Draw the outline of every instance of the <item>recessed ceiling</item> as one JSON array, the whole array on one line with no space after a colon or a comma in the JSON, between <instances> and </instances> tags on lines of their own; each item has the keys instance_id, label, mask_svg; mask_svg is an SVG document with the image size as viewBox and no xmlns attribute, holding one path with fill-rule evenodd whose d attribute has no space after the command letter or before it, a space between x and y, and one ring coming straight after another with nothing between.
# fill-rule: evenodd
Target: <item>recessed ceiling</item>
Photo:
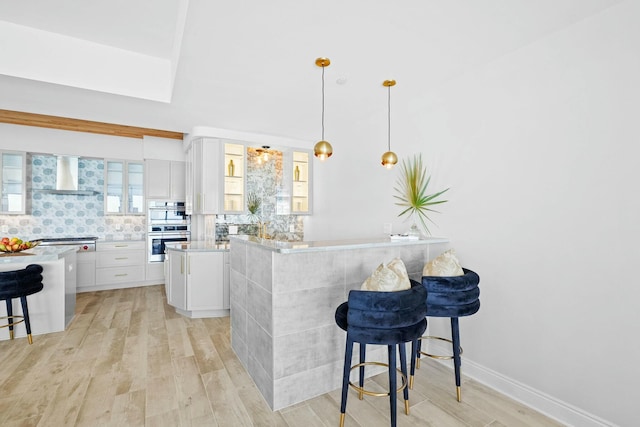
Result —
<instances>
[{"instance_id":1,"label":"recessed ceiling","mask_svg":"<svg viewBox=\"0 0 640 427\"><path fill-rule=\"evenodd\" d=\"M5 61L0 64L0 74L74 87L170 103L186 15L187 0L164 0L158 8L149 0L94 2L74 0L64 0L52 2L37 0L6 5L0 9L0 37L20 42L5 45L3 55Z\"/></svg>"}]
</instances>

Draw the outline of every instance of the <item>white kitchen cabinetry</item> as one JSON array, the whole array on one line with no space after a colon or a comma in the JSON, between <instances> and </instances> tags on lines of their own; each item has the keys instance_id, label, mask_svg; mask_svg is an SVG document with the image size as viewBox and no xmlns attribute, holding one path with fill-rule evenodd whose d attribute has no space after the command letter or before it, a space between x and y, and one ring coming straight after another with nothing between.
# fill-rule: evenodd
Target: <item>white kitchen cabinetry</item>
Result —
<instances>
[{"instance_id":1,"label":"white kitchen cabinetry","mask_svg":"<svg viewBox=\"0 0 640 427\"><path fill-rule=\"evenodd\" d=\"M27 201L26 192L26 153L22 152L0 151L0 177L1 181L0 194L1 203L0 204L0 212L7 214L25 214Z\"/></svg>"},{"instance_id":2,"label":"white kitchen cabinetry","mask_svg":"<svg viewBox=\"0 0 640 427\"><path fill-rule=\"evenodd\" d=\"M229 291L228 252L222 251L204 251L174 250L169 247L167 251L169 260L167 264L168 270L166 280L166 289L168 304L173 306L178 313L191 318L220 317L229 315Z\"/></svg>"},{"instance_id":3,"label":"white kitchen cabinetry","mask_svg":"<svg viewBox=\"0 0 640 427\"><path fill-rule=\"evenodd\" d=\"M195 152L194 145L192 142L187 148L185 154L186 159L185 168L185 211L187 215L193 215L194 188L194 182L195 180L193 163L194 165L194 156Z\"/></svg>"},{"instance_id":4,"label":"white kitchen cabinetry","mask_svg":"<svg viewBox=\"0 0 640 427\"><path fill-rule=\"evenodd\" d=\"M190 164L187 168L191 173L193 180L191 189L191 183L186 183L187 193L192 192L192 213L197 214L241 214L245 212L245 180L246 150L243 144L234 143L212 138L198 138L192 141L190 150L187 154L190 158Z\"/></svg>"},{"instance_id":5,"label":"white kitchen cabinetry","mask_svg":"<svg viewBox=\"0 0 640 427\"><path fill-rule=\"evenodd\" d=\"M298 215L312 213L312 160L311 151L293 151L292 156L292 190L291 192L292 196L291 213Z\"/></svg>"},{"instance_id":6,"label":"white kitchen cabinetry","mask_svg":"<svg viewBox=\"0 0 640 427\"><path fill-rule=\"evenodd\" d=\"M140 162L135 162L123 160L112 160L106 159L105 164L105 214L112 215L110 214L144 215L146 212L144 206L144 164Z\"/></svg>"},{"instance_id":7,"label":"white kitchen cabinetry","mask_svg":"<svg viewBox=\"0 0 640 427\"><path fill-rule=\"evenodd\" d=\"M87 291L94 290L96 283L96 251L91 252L77 252L77 286L80 291Z\"/></svg>"},{"instance_id":8,"label":"white kitchen cabinetry","mask_svg":"<svg viewBox=\"0 0 640 427\"><path fill-rule=\"evenodd\" d=\"M147 159L145 162L145 191L147 200L160 200L181 201L185 201L185 162L165 160Z\"/></svg>"},{"instance_id":9,"label":"white kitchen cabinetry","mask_svg":"<svg viewBox=\"0 0 640 427\"><path fill-rule=\"evenodd\" d=\"M141 241L115 241L113 242L98 242L96 256L96 286L109 286L122 288L125 287L140 286L145 279L145 242Z\"/></svg>"}]
</instances>

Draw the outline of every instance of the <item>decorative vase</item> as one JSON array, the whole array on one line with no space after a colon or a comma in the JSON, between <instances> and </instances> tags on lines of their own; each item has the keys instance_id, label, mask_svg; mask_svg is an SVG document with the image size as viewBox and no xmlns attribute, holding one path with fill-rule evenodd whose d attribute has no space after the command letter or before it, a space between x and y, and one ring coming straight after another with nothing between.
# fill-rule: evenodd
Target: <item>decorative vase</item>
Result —
<instances>
[{"instance_id":1,"label":"decorative vase","mask_svg":"<svg viewBox=\"0 0 640 427\"><path fill-rule=\"evenodd\" d=\"M415 222L413 222L411 226L407 232L408 235L411 236L417 237L418 239L422 237L422 234L419 228Z\"/></svg>"},{"instance_id":2,"label":"decorative vase","mask_svg":"<svg viewBox=\"0 0 640 427\"><path fill-rule=\"evenodd\" d=\"M296 165L294 172L294 179L295 181L299 181L300 177L300 171L298 165Z\"/></svg>"},{"instance_id":3,"label":"decorative vase","mask_svg":"<svg viewBox=\"0 0 640 427\"><path fill-rule=\"evenodd\" d=\"M228 167L228 176L234 176L234 172L235 168L232 158L229 162Z\"/></svg>"}]
</instances>

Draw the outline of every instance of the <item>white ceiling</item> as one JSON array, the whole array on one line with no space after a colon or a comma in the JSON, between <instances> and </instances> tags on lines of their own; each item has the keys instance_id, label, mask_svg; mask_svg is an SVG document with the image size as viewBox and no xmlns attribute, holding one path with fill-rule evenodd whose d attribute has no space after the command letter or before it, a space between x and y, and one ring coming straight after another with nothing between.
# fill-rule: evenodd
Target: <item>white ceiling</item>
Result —
<instances>
[{"instance_id":1,"label":"white ceiling","mask_svg":"<svg viewBox=\"0 0 640 427\"><path fill-rule=\"evenodd\" d=\"M6 21L25 26L87 40L93 42L149 55L167 58L171 56L174 34L176 30L176 17L180 0L111 0L107 1L85 0L38 0L14 1L2 0L0 4L0 19Z\"/></svg>"},{"instance_id":2,"label":"white ceiling","mask_svg":"<svg viewBox=\"0 0 640 427\"><path fill-rule=\"evenodd\" d=\"M328 56L333 63L326 70L326 122L335 127L345 126L386 111L384 80L392 77L399 82L393 89L394 105L402 108L426 100L438 85L455 76L480 67L514 50L598 13L623 0L457 0L407 0L392 3L368 0L339 1L283 0L261 1L161 0L113 0L106 2L79 0L0 0L0 20L172 61L175 71L171 102L160 102L13 76L0 75L0 108L186 132L198 125L315 140L320 136L320 98L321 70L313 64L318 56ZM21 40L0 40L0 70L3 47ZM178 14L184 6L188 7L183 30Z\"/></svg>"}]
</instances>

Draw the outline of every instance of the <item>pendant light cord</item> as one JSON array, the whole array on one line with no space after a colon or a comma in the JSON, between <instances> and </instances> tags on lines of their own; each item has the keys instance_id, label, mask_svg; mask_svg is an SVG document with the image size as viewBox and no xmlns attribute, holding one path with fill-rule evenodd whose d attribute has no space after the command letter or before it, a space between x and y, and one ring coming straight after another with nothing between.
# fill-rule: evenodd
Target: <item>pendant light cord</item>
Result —
<instances>
[{"instance_id":1,"label":"pendant light cord","mask_svg":"<svg viewBox=\"0 0 640 427\"><path fill-rule=\"evenodd\" d=\"M321 121L322 119L321 126L321 130L322 135L321 140L323 141L325 140L324 135L324 126L325 104L325 82L324 75L326 66L322 66L322 108Z\"/></svg>"},{"instance_id":2,"label":"pendant light cord","mask_svg":"<svg viewBox=\"0 0 640 427\"><path fill-rule=\"evenodd\" d=\"M390 94L391 86L388 86L388 151L391 151L390 144L390 138L391 132L390 127L391 129L390 116L390 107L391 109L390 102Z\"/></svg>"}]
</instances>

